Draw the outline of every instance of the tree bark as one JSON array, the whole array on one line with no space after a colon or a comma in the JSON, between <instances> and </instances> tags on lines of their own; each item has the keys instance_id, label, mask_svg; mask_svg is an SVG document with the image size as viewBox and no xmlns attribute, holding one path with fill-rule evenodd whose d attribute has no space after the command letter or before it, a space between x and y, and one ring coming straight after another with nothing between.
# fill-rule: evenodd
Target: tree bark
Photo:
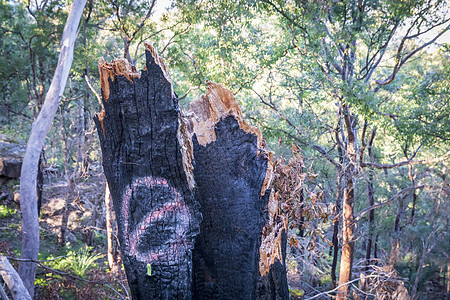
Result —
<instances>
[{"instance_id":1,"label":"tree bark","mask_svg":"<svg viewBox=\"0 0 450 300\"><path fill-rule=\"evenodd\" d=\"M369 212L368 236L367 240L366 257L365 265L366 263L365 271L369 271L369 266L371 263L371 252L373 241L375 227L374 220L375 222L374 213L374 209ZM369 208L375 204L374 194L373 179L373 174L370 169L368 174L367 189L367 194L369 202ZM373 128L372 135L369 141L368 148L368 156L372 159L372 151L374 138L376 134L376 128Z\"/></svg>"},{"instance_id":2,"label":"tree bark","mask_svg":"<svg viewBox=\"0 0 450 300\"><path fill-rule=\"evenodd\" d=\"M146 45L147 68L140 75L126 59L117 59L110 63L99 61L105 111L95 118L102 147L104 171L109 185L118 223L120 244L126 272L133 299L288 299L285 263L287 222L278 213L276 200L267 193L271 169L267 157L262 149L261 132L245 123L237 101L229 91L217 84L208 83L208 91L191 105L191 111L184 116L180 113L170 77L165 66L152 46Z\"/></svg>"},{"instance_id":3,"label":"tree bark","mask_svg":"<svg viewBox=\"0 0 450 300\"><path fill-rule=\"evenodd\" d=\"M38 260L39 244L39 223L37 209L37 193L36 189L39 158L42 150L46 135L51 125L63 94L66 83L72 63L74 46L78 26L86 1L87 0L75 0L72 5L63 33L61 50L56 70L41 111L33 124L21 170L20 188L21 202L22 226L22 246L21 259ZM36 264L32 262L20 262L19 267L19 273L30 295L33 296L34 292L34 284L36 269Z\"/></svg>"},{"instance_id":4,"label":"tree bark","mask_svg":"<svg viewBox=\"0 0 450 300\"><path fill-rule=\"evenodd\" d=\"M332 289L335 289L337 280L336 271L337 264L338 260L339 250L339 241L338 237L339 229L340 209L342 198L342 190L341 185L342 177L341 172L342 171L338 170L339 173L337 177L337 181L336 202L336 214L338 215L333 222L333 234L332 238L333 248L333 258L331 267L331 271Z\"/></svg>"},{"instance_id":5,"label":"tree bark","mask_svg":"<svg viewBox=\"0 0 450 300\"><path fill-rule=\"evenodd\" d=\"M70 150L68 147L68 142L64 132L62 122L63 122L62 117L61 122L61 128L60 130L61 138L64 142L64 171L67 184L68 187L65 202L63 213L61 219L61 223L60 232L58 238L58 243L62 246L64 246L66 241L66 234L70 212L70 207L75 196L76 183L75 182L76 170L71 177L69 167L69 160Z\"/></svg>"},{"instance_id":6,"label":"tree bark","mask_svg":"<svg viewBox=\"0 0 450 300\"><path fill-rule=\"evenodd\" d=\"M269 205L269 193L265 192L268 185L264 183L269 162L263 152L261 134L258 129L249 126L244 120L237 102L232 93L218 84L209 83L206 95L191 103L195 135L193 139L195 164L194 177L197 184L194 197L200 202L203 218L199 234L196 239L193 258L194 268L194 299L287 299L288 291L285 267L286 225L284 220L278 220L277 205L273 196ZM268 217L263 211L270 206ZM261 241L263 228L266 223L265 233Z\"/></svg>"},{"instance_id":7,"label":"tree bark","mask_svg":"<svg viewBox=\"0 0 450 300\"><path fill-rule=\"evenodd\" d=\"M1 255L0 256L0 275L4 281L7 285L12 295L14 300L30 300L32 299L30 295L24 285L20 277L13 267L9 262L7 258Z\"/></svg>"},{"instance_id":8,"label":"tree bark","mask_svg":"<svg viewBox=\"0 0 450 300\"><path fill-rule=\"evenodd\" d=\"M37 183L37 188L36 186L37 194L37 204L38 218L39 216L43 201L43 186L44 182L43 173L44 150L42 150L39 160L38 164Z\"/></svg>"},{"instance_id":9,"label":"tree bark","mask_svg":"<svg viewBox=\"0 0 450 300\"><path fill-rule=\"evenodd\" d=\"M353 115L351 115L348 107L344 105L344 117L348 140L347 147L348 164L345 170L345 182L343 204L343 226L342 230L343 234L343 242L341 258L339 282L339 286L341 286L338 290L337 299L347 299L350 289L350 285L343 285L351 279L353 261L354 251L354 231L355 227L354 212L354 204L355 198L354 187L356 159L356 151L355 147L356 141L356 137L354 133L356 120Z\"/></svg>"},{"instance_id":10,"label":"tree bark","mask_svg":"<svg viewBox=\"0 0 450 300\"><path fill-rule=\"evenodd\" d=\"M447 273L446 288L447 300L450 300L450 262L448 262L447 265Z\"/></svg>"},{"instance_id":11,"label":"tree bark","mask_svg":"<svg viewBox=\"0 0 450 300\"><path fill-rule=\"evenodd\" d=\"M393 268L397 261L398 257L400 248L400 240L401 228L400 223L403 218L405 212L404 201L405 197L406 199L407 194L399 198L398 205L398 209L395 220L394 225L394 231L392 235L391 242L391 249L389 257L389 263Z\"/></svg>"}]
</instances>

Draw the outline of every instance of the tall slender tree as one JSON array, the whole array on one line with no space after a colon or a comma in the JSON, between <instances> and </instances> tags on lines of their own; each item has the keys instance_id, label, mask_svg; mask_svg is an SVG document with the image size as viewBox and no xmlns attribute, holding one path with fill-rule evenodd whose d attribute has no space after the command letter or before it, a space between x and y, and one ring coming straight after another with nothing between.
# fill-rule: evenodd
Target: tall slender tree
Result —
<instances>
[{"instance_id":1,"label":"tall slender tree","mask_svg":"<svg viewBox=\"0 0 450 300\"><path fill-rule=\"evenodd\" d=\"M45 137L50 127L61 100L72 63L73 57L74 46L78 31L78 25L87 0L74 0L70 13L67 19L62 38L60 55L53 79L45 99L42 109L33 125L22 165L20 183L22 223L22 247L21 258L28 261L24 261L19 264L19 274L23 281L30 295L34 295L34 282L36 271L36 264L34 261L38 259L39 245L39 221L37 211L37 197L36 184L39 158L44 144Z\"/></svg>"}]
</instances>

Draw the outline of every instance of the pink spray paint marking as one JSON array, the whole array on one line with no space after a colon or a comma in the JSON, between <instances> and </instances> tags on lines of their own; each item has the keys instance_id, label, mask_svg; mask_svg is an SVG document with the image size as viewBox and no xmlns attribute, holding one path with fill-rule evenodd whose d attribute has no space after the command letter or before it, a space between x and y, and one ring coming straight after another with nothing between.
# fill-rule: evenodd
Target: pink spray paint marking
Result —
<instances>
[{"instance_id":1,"label":"pink spray paint marking","mask_svg":"<svg viewBox=\"0 0 450 300\"><path fill-rule=\"evenodd\" d=\"M124 235L127 239L129 243L129 247L126 251L128 255L134 256L137 260L146 263L151 263L162 258L173 260L177 258L180 250L187 249L186 234L189 227L190 215L189 210L180 194L173 186L169 185L165 179L149 177L142 177L135 180L133 184L125 190L123 195L122 212L122 217L124 221ZM175 199L171 199L166 203L161 206L154 209L144 216L142 220L137 224L135 229L130 231L128 219L129 215L130 200L133 193L139 186L145 186L149 188L156 186L161 186L170 190L175 195ZM159 249L154 249L147 252L142 252L137 249L140 241L146 230L154 222L165 218L167 213L176 213L177 222L174 234L166 241L165 245L169 245L170 254L167 250Z\"/></svg>"}]
</instances>

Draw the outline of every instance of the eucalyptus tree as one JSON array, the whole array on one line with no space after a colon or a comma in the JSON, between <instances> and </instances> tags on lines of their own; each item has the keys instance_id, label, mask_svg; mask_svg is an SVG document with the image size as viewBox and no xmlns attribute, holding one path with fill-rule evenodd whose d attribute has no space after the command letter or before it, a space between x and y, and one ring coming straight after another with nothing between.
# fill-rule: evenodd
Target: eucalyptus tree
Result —
<instances>
[{"instance_id":1,"label":"eucalyptus tree","mask_svg":"<svg viewBox=\"0 0 450 300\"><path fill-rule=\"evenodd\" d=\"M343 230L342 250L339 282L339 297L347 297L353 262L355 238L355 197L356 178L362 175L366 169L387 170L420 162L415 160L420 154L420 145L425 144L431 134L445 138L449 128L421 122L419 132L413 130L408 121L415 113L410 110L402 112L402 121L389 111L398 108L399 91L414 77L402 71L412 61L450 29L447 1L291 1L264 0L260 1L221 1L217 3L210 1L177 1L180 7L201 20L202 28L208 38L197 40L189 50L192 63L191 74L196 74L199 81L216 73L224 79L233 79L233 63L244 65L236 74L242 74L247 84L243 86L251 99L251 94L272 113L257 108L254 101L247 105L258 121L264 123L267 129L279 132L318 154L335 167L338 178L342 178ZM395 143L398 148L414 149L405 153L406 159L398 164L385 154L377 158L389 164L363 160L369 146L367 138L374 135L375 124L387 130L392 134L398 133ZM440 115L443 110L428 110L434 114L436 123L444 121ZM216 59L204 58L202 51L215 55ZM204 67L209 63L215 66L211 71ZM377 140L381 148L387 140ZM242 51L253 51L253 55L247 56ZM433 92L446 95L432 87ZM229 80L232 85L240 80ZM267 120L266 116L277 116ZM403 159L398 155L393 159Z\"/></svg>"},{"instance_id":2,"label":"eucalyptus tree","mask_svg":"<svg viewBox=\"0 0 450 300\"><path fill-rule=\"evenodd\" d=\"M71 11L67 19L62 38L60 55L53 79L45 98L42 108L32 128L21 170L21 184L20 188L21 200L22 226L22 247L21 258L25 260L19 264L19 273L30 295L34 295L34 282L36 271L36 261L38 257L39 247L39 222L37 212L36 187L36 183L38 164L40 154L45 141L45 137L50 127L59 104L63 95L73 58L74 45L78 32L78 25L87 0L78 0L73 3Z\"/></svg>"}]
</instances>

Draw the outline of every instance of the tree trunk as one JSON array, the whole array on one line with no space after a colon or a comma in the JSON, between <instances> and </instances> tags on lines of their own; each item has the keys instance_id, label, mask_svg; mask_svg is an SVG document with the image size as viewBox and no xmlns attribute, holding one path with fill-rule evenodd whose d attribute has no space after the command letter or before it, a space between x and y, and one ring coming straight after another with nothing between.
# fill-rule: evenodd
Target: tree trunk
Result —
<instances>
[{"instance_id":1,"label":"tree trunk","mask_svg":"<svg viewBox=\"0 0 450 300\"><path fill-rule=\"evenodd\" d=\"M371 251L373 243L373 239L375 227L374 220L375 222L374 214L375 210L370 210L369 215L369 223L366 253L366 258L365 265L366 263L365 271L369 271L369 266L371 263ZM373 178L373 174L370 169L368 174L367 189L367 194L369 202L369 208L375 204L374 195ZM368 154L369 158L373 158L372 151L374 138L376 134L376 128L374 128L368 145Z\"/></svg>"},{"instance_id":2,"label":"tree trunk","mask_svg":"<svg viewBox=\"0 0 450 300\"><path fill-rule=\"evenodd\" d=\"M70 212L70 207L75 196L75 190L76 186L75 182L76 170L72 177L70 174L69 165L69 161L70 151L68 147L67 136L66 138L62 123L63 121L63 116L61 119L61 127L60 131L61 137L64 143L64 172L66 179L68 188L67 191L63 213L61 219L61 223L60 232L58 238L58 243L62 246L64 246L66 242L66 234Z\"/></svg>"},{"instance_id":3,"label":"tree trunk","mask_svg":"<svg viewBox=\"0 0 450 300\"><path fill-rule=\"evenodd\" d=\"M333 234L332 238L333 248L333 258L331 267L331 271L332 289L335 289L337 280L336 271L337 264L338 260L339 250L339 241L338 237L339 229L339 222L340 216L342 195L342 191L341 184L342 178L341 171L338 170L339 174L337 177L337 181L336 202L336 211L337 217L333 221Z\"/></svg>"},{"instance_id":4,"label":"tree trunk","mask_svg":"<svg viewBox=\"0 0 450 300\"><path fill-rule=\"evenodd\" d=\"M411 295L411 299L414 300L417 298L417 294L418 286L420 278L421 273L423 268L426 256L427 253L425 247L424 247L421 258L420 259L417 271L415 280L412 288Z\"/></svg>"},{"instance_id":5,"label":"tree trunk","mask_svg":"<svg viewBox=\"0 0 450 300\"><path fill-rule=\"evenodd\" d=\"M102 147L104 170L110 189L119 229L119 239L126 272L133 299L276 299L289 299L284 263L286 247L286 222L277 212L275 200L271 197L273 209L269 208L269 195L265 193L269 182L268 161L262 149L260 131L244 122L236 99L230 92L219 85L208 83L208 92L191 105L192 110L184 118L180 113L167 69L152 46L146 45L147 68L139 75L126 59L117 59L110 63L99 61L105 111L95 118Z\"/></svg>"},{"instance_id":6,"label":"tree trunk","mask_svg":"<svg viewBox=\"0 0 450 300\"><path fill-rule=\"evenodd\" d=\"M347 148L348 163L345 169L345 182L343 204L343 225L342 229L343 235L343 242L341 258L339 282L339 286L341 286L338 290L337 299L347 299L350 289L350 285L343 285L351 279L353 261L354 251L354 231L355 227L354 214L354 204L355 198L354 187L356 159L356 148L355 150L356 137L354 133L356 120L353 115L351 115L348 107L344 106L344 117L348 139Z\"/></svg>"},{"instance_id":7,"label":"tree trunk","mask_svg":"<svg viewBox=\"0 0 450 300\"><path fill-rule=\"evenodd\" d=\"M21 202L22 226L22 247L21 258L37 260L39 249L39 223L37 209L37 193L36 189L39 158L43 147L46 135L51 125L63 94L71 66L73 58L74 45L77 34L77 29L86 0L75 0L72 5L63 33L61 50L56 70L41 111L33 124L21 170L20 188ZM34 283L36 271L36 264L31 262L20 262L19 267L19 273L30 295L33 296L34 292Z\"/></svg>"},{"instance_id":8,"label":"tree trunk","mask_svg":"<svg viewBox=\"0 0 450 300\"><path fill-rule=\"evenodd\" d=\"M446 288L447 300L450 300L450 262L448 262L447 265L447 273Z\"/></svg>"},{"instance_id":9,"label":"tree trunk","mask_svg":"<svg viewBox=\"0 0 450 300\"><path fill-rule=\"evenodd\" d=\"M41 208L42 206L43 198L43 185L44 181L43 174L43 166L44 154L44 150L42 150L39 160L38 164L37 183L37 188L36 186L37 194L37 206L38 216L39 218Z\"/></svg>"},{"instance_id":10,"label":"tree trunk","mask_svg":"<svg viewBox=\"0 0 450 300\"><path fill-rule=\"evenodd\" d=\"M400 234L401 230L400 223L403 218L405 212L404 203L404 199L406 198L407 194L406 195L399 198L398 205L398 209L395 220L394 225L394 231L392 235L391 244L391 249L389 257L389 263L393 268L396 263L398 258L400 247Z\"/></svg>"},{"instance_id":11,"label":"tree trunk","mask_svg":"<svg viewBox=\"0 0 450 300\"><path fill-rule=\"evenodd\" d=\"M78 131L78 137L77 154L76 175L77 179L81 177L84 171L84 166L85 160L84 158L85 154L84 150L85 146L85 119L84 115L85 105L85 101L84 97L80 97L77 102L78 110L78 123L77 127ZM89 100L89 95L90 95L87 91L85 94L86 100Z\"/></svg>"},{"instance_id":12,"label":"tree trunk","mask_svg":"<svg viewBox=\"0 0 450 300\"><path fill-rule=\"evenodd\" d=\"M375 228L374 221L375 220L374 215L374 210L370 210L369 215L369 222L368 235L366 252L365 261L366 266L365 268L366 272L369 268L370 263L371 265L371 251L373 244L373 233ZM369 207L373 206L375 204L374 197L373 179L373 175L369 173L369 176L367 184L367 192L369 203Z\"/></svg>"},{"instance_id":13,"label":"tree trunk","mask_svg":"<svg viewBox=\"0 0 450 300\"><path fill-rule=\"evenodd\" d=\"M333 258L332 262L331 271L332 289L335 289L337 281L336 270L338 260L339 250L340 249L338 236L339 230L339 221L341 217L341 202L343 198L343 172L342 168L336 168L338 173L337 177L336 194L336 208L335 206L337 216L333 222L333 235L332 239L333 247ZM340 165L342 166L344 162L344 157L343 148L339 143L337 147L338 151L338 156ZM335 134L336 136L336 140L340 140L339 137L340 132L342 132L342 119L339 117L337 126Z\"/></svg>"},{"instance_id":14,"label":"tree trunk","mask_svg":"<svg viewBox=\"0 0 450 300\"><path fill-rule=\"evenodd\" d=\"M15 300L30 300L32 299L30 295L24 285L20 277L13 267L9 262L7 258L1 255L0 256L0 275L3 279L3 280L7 285L9 289L11 294Z\"/></svg>"},{"instance_id":15,"label":"tree trunk","mask_svg":"<svg viewBox=\"0 0 450 300\"><path fill-rule=\"evenodd\" d=\"M105 195L105 206L106 218L107 240L107 254L108 262L111 273L116 274L119 272L120 265L118 262L114 246L114 217L113 215L114 213L108 184L106 182Z\"/></svg>"}]
</instances>

